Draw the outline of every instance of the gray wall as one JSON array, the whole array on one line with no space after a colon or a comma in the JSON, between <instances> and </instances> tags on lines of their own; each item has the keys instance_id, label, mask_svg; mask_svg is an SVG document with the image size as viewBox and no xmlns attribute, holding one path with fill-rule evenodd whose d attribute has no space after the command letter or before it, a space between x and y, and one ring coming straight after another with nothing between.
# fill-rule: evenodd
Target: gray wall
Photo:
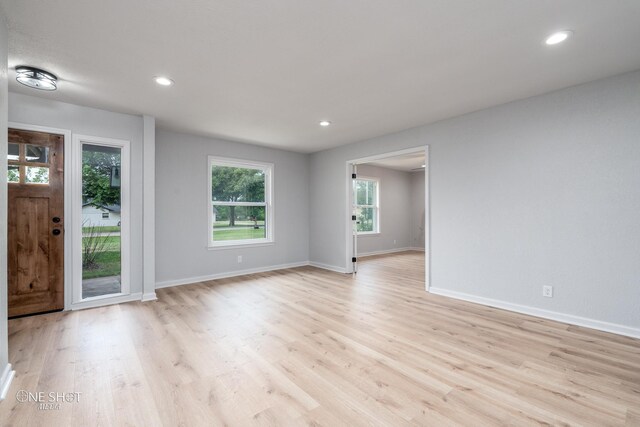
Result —
<instances>
[{"instance_id":1,"label":"gray wall","mask_svg":"<svg viewBox=\"0 0 640 427\"><path fill-rule=\"evenodd\" d=\"M0 172L0 216L0 380L8 362L8 337L7 282L7 186L6 177L7 163L6 154L8 149L7 144L7 129L8 99L7 72L8 50L7 42L8 38L8 33L4 17L0 13Z\"/></svg>"},{"instance_id":2,"label":"gray wall","mask_svg":"<svg viewBox=\"0 0 640 427\"><path fill-rule=\"evenodd\" d=\"M58 128L71 130L72 134L79 134L127 140L131 141L131 284L130 292L133 293L142 292L142 243L142 237L143 147L143 120L141 116L116 113L30 96L14 93L9 93L9 120L14 122Z\"/></svg>"},{"instance_id":3,"label":"gray wall","mask_svg":"<svg viewBox=\"0 0 640 427\"><path fill-rule=\"evenodd\" d=\"M410 211L411 216L410 243L411 247L425 249L425 172L412 172L410 180L410 192L411 196Z\"/></svg>"},{"instance_id":4,"label":"gray wall","mask_svg":"<svg viewBox=\"0 0 640 427\"><path fill-rule=\"evenodd\" d=\"M360 235L358 239L358 253L364 255L371 253L390 251L397 249L410 247L411 219L411 195L410 186L411 182L409 173L371 165L358 165L358 173L359 177L371 177L379 179L380 214L380 234Z\"/></svg>"},{"instance_id":5,"label":"gray wall","mask_svg":"<svg viewBox=\"0 0 640 427\"><path fill-rule=\"evenodd\" d=\"M158 130L156 136L156 280L160 286L244 270L258 269L308 261L309 194L308 155L216 139ZM274 163L274 178L275 244L267 246L208 250L207 246L208 212L207 167L209 155ZM243 255L242 265L237 263L237 255Z\"/></svg>"},{"instance_id":6,"label":"gray wall","mask_svg":"<svg viewBox=\"0 0 640 427\"><path fill-rule=\"evenodd\" d=\"M430 144L431 241L431 286L438 288L638 328L640 324L640 220L640 72L634 72L483 110L463 116L313 154L311 158L311 261L345 268L345 164L346 160ZM555 298L542 298L541 285L554 285Z\"/></svg>"}]
</instances>

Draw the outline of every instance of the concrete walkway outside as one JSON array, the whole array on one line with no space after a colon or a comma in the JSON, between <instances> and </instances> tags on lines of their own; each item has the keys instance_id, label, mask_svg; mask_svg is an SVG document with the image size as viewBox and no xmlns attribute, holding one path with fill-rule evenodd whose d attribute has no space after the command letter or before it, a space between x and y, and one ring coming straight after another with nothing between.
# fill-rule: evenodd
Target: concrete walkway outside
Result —
<instances>
[{"instance_id":1,"label":"concrete walkway outside","mask_svg":"<svg viewBox=\"0 0 640 427\"><path fill-rule=\"evenodd\" d=\"M82 299L86 298L111 294L117 293L121 293L121 281L120 276L108 276L110 277L105 277L90 279L83 279L82 284Z\"/></svg>"}]
</instances>

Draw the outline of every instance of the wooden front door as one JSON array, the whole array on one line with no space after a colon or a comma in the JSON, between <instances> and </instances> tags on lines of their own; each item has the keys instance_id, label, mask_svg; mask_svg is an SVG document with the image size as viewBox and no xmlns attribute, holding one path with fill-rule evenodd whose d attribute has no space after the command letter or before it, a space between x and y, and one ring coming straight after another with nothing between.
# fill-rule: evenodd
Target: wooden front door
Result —
<instances>
[{"instance_id":1,"label":"wooden front door","mask_svg":"<svg viewBox=\"0 0 640 427\"><path fill-rule=\"evenodd\" d=\"M8 307L9 317L60 310L64 308L64 181L63 158L64 136L40 132L9 129L8 134Z\"/></svg>"}]
</instances>

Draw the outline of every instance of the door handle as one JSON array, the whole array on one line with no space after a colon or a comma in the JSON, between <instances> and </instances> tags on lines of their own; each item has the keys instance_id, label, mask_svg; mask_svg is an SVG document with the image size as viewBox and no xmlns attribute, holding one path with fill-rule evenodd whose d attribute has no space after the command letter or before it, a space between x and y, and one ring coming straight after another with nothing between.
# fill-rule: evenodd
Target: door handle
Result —
<instances>
[{"instance_id":1,"label":"door handle","mask_svg":"<svg viewBox=\"0 0 640 427\"><path fill-rule=\"evenodd\" d=\"M53 229L52 234L55 236L57 236L61 234L61 230L56 228L57 229Z\"/></svg>"}]
</instances>

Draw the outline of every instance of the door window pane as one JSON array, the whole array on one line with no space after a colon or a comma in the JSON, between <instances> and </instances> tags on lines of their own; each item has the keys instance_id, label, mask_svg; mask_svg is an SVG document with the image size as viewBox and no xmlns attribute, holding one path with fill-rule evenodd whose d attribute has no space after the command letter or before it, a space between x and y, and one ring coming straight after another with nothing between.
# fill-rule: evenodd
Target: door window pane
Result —
<instances>
[{"instance_id":1,"label":"door window pane","mask_svg":"<svg viewBox=\"0 0 640 427\"><path fill-rule=\"evenodd\" d=\"M121 188L111 186L112 168L121 168L121 148L117 148L90 144L83 144L82 155L82 197L83 201L82 214L82 299L98 296L120 293L122 288L121 279ZM104 216L105 209L109 214Z\"/></svg>"},{"instance_id":2,"label":"door window pane","mask_svg":"<svg viewBox=\"0 0 640 427\"><path fill-rule=\"evenodd\" d=\"M35 167L27 166L25 169L25 182L33 184L49 184L49 167Z\"/></svg>"},{"instance_id":3,"label":"door window pane","mask_svg":"<svg viewBox=\"0 0 640 427\"><path fill-rule=\"evenodd\" d=\"M25 148L25 154L27 162L44 163L48 163L49 159L49 148L47 147L26 144Z\"/></svg>"},{"instance_id":4,"label":"door window pane","mask_svg":"<svg viewBox=\"0 0 640 427\"><path fill-rule=\"evenodd\" d=\"M19 161L19 144L13 143L9 143L8 146L8 157L7 155L8 160Z\"/></svg>"},{"instance_id":5,"label":"door window pane","mask_svg":"<svg viewBox=\"0 0 640 427\"><path fill-rule=\"evenodd\" d=\"M19 183L20 181L20 170L19 166L12 165L8 165L8 170L7 181L11 183Z\"/></svg>"}]
</instances>

